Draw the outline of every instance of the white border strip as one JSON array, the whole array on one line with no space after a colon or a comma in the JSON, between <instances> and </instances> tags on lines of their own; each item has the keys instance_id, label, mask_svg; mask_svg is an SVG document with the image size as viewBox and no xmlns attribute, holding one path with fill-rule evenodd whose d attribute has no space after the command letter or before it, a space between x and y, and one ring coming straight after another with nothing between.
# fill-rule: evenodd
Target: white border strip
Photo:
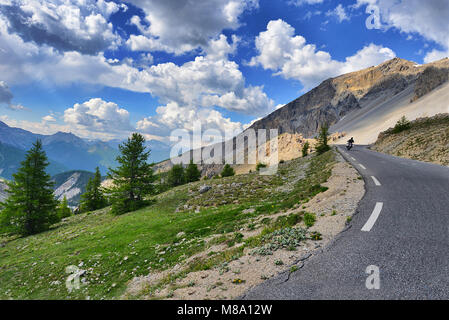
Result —
<instances>
[{"instance_id":1,"label":"white border strip","mask_svg":"<svg viewBox=\"0 0 449 320\"><path fill-rule=\"evenodd\" d=\"M377 202L373 211L371 215L366 223L362 228L361 231L368 232L371 230L379 216L381 212L383 207L383 203L381 202Z\"/></svg>"},{"instance_id":2,"label":"white border strip","mask_svg":"<svg viewBox=\"0 0 449 320\"><path fill-rule=\"evenodd\" d=\"M366 167L361 164L358 165L363 169L366 170Z\"/></svg>"},{"instance_id":3,"label":"white border strip","mask_svg":"<svg viewBox=\"0 0 449 320\"><path fill-rule=\"evenodd\" d=\"M371 176L371 177L373 180L375 185L377 186L381 186L381 184L375 176Z\"/></svg>"}]
</instances>

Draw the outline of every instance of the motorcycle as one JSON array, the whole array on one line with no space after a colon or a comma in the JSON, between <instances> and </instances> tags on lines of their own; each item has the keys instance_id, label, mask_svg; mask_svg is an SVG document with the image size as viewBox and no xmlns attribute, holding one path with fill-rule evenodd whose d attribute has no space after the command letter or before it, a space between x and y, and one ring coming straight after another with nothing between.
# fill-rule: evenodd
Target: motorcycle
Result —
<instances>
[{"instance_id":1,"label":"motorcycle","mask_svg":"<svg viewBox=\"0 0 449 320\"><path fill-rule=\"evenodd\" d=\"M353 148L353 144L349 142L348 142L346 147L348 151L352 149Z\"/></svg>"}]
</instances>

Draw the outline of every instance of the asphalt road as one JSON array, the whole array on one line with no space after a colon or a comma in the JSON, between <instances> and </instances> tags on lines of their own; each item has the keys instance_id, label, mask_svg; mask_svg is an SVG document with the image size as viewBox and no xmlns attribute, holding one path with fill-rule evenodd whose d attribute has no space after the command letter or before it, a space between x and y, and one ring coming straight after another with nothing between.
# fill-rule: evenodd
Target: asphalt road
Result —
<instances>
[{"instance_id":1,"label":"asphalt road","mask_svg":"<svg viewBox=\"0 0 449 320\"><path fill-rule=\"evenodd\" d=\"M333 299L449 299L449 168L437 165L390 156L372 151L362 146L357 146L349 152L340 146L343 155L362 175L365 181L366 193L360 204L349 229L342 233L324 250L304 261L303 267L289 276L288 281L285 274L271 279L252 289L241 298L246 299L280 299L284 300ZM378 266L378 273L371 269L366 273L369 266Z\"/></svg>"}]
</instances>

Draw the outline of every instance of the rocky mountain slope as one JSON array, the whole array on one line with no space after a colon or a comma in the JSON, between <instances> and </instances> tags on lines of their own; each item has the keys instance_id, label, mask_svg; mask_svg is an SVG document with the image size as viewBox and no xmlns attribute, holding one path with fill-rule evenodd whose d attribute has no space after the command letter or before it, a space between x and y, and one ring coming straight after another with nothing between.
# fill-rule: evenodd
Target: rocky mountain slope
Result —
<instances>
[{"instance_id":1,"label":"rocky mountain slope","mask_svg":"<svg viewBox=\"0 0 449 320\"><path fill-rule=\"evenodd\" d=\"M412 159L436 163L442 165L449 166L449 113L446 113L427 118L420 118L412 121L410 129L395 134L392 128L380 134L377 141L372 147L372 149L381 152Z\"/></svg>"},{"instance_id":2,"label":"rocky mountain slope","mask_svg":"<svg viewBox=\"0 0 449 320\"><path fill-rule=\"evenodd\" d=\"M419 65L413 62L398 58L394 58L379 65L326 80L318 86L297 99L278 109L264 118L257 121L233 140L233 148L234 156L242 151L237 149L236 142L238 138L246 135L249 129L279 129L278 151L280 160L288 160L292 154L299 156L301 148L305 141L315 136L323 125L331 126L330 130L333 135L332 143L343 143L348 135L354 136L357 143L371 143L375 141L379 133L391 126L401 117L406 114L411 120L421 116L432 115L442 112L447 112L449 97L449 83L447 83L449 71L449 58L425 65ZM218 165L201 166L203 175L211 175L219 173L223 165ZM237 172L247 172L255 167L254 165L239 165L234 167ZM163 171L171 167L171 161L166 161L157 165L156 169ZM226 154L225 146L221 143L222 155Z\"/></svg>"},{"instance_id":3,"label":"rocky mountain slope","mask_svg":"<svg viewBox=\"0 0 449 320\"><path fill-rule=\"evenodd\" d=\"M73 208L78 206L82 195L86 190L87 183L89 179L94 176L94 173L86 171L70 171L61 173L51 177L55 184L54 189L54 194L57 199L61 201L65 196L68 201L68 205ZM8 197L6 180L0 178L0 202L4 201Z\"/></svg>"},{"instance_id":4,"label":"rocky mountain slope","mask_svg":"<svg viewBox=\"0 0 449 320\"><path fill-rule=\"evenodd\" d=\"M7 199L8 193L6 191L8 187L7 186L5 180L4 180L0 178L0 202L2 202Z\"/></svg>"},{"instance_id":5,"label":"rocky mountain slope","mask_svg":"<svg viewBox=\"0 0 449 320\"><path fill-rule=\"evenodd\" d=\"M53 176L52 179L55 183L55 189L54 194L57 199L61 200L65 197L67 198L69 206L74 207L78 206L82 195L86 190L88 180L94 176L94 172L82 171L72 171L66 172Z\"/></svg>"},{"instance_id":6,"label":"rocky mountain slope","mask_svg":"<svg viewBox=\"0 0 449 320\"><path fill-rule=\"evenodd\" d=\"M395 99L399 94L407 92L408 102L416 100L427 94L448 80L449 68L449 59L445 59L426 65L418 65L413 62L397 58L395 58L379 65L326 80L315 88L264 118L254 123L250 128L258 129L263 128L279 128L280 132L300 133L307 137L315 136L321 126L336 124L350 114L362 110L370 109L378 105Z\"/></svg>"}]
</instances>

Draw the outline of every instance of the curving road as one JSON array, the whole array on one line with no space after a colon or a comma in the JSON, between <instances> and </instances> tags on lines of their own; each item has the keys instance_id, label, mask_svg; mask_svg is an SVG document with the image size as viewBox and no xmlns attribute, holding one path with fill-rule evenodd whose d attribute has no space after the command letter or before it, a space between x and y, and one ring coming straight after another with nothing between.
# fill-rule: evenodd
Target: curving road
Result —
<instances>
[{"instance_id":1,"label":"curving road","mask_svg":"<svg viewBox=\"0 0 449 320\"><path fill-rule=\"evenodd\" d=\"M365 181L366 192L351 223L351 227L340 235L321 253L309 258L300 270L291 274L287 282L284 275L271 279L245 293L244 299L281 299L285 300L306 299L449 299L449 168L433 164L395 157L375 152L361 146L357 146L349 152L339 146L340 153L361 173ZM370 266L376 266L372 269L366 270Z\"/></svg>"}]
</instances>

